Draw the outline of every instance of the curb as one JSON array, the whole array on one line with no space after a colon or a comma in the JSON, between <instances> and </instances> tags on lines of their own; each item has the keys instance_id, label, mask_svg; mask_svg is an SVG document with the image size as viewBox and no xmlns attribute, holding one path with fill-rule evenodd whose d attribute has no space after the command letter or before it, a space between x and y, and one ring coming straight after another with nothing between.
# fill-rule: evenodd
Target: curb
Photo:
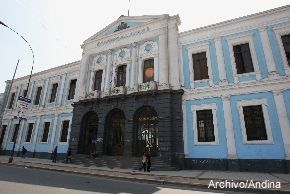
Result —
<instances>
[{"instance_id":1,"label":"curb","mask_svg":"<svg viewBox=\"0 0 290 194\"><path fill-rule=\"evenodd\" d=\"M224 188L226 189L218 188L213 188L209 189L207 184L200 182L203 181L210 181L211 179L203 178L195 178L176 176L160 175L148 174L144 174L137 172L124 172L114 171L99 169L91 169L87 167L82 167L62 166L47 164L27 162L16 162L11 164L1 161L0 160L0 164L10 166L27 167L35 169L48 170L58 172L62 172L66 173L87 175L100 177L121 180L125 180L137 182L159 184L161 185L178 186L205 189L213 191L234 191L247 192L280 193L289 193L289 190L262 189L250 188ZM192 182L182 182L171 180L173 178L179 178L195 180L197 181L196 183ZM224 179L212 179L213 181L224 181ZM116 173L119 175L111 175L107 173ZM64 169L66 168L73 168L76 170ZM142 175L144 177L135 177ZM130 177L125 175L132 175ZM38 166L42 164L44 166ZM240 179L236 181L241 181ZM289 185L289 183L286 184Z\"/></svg>"}]
</instances>

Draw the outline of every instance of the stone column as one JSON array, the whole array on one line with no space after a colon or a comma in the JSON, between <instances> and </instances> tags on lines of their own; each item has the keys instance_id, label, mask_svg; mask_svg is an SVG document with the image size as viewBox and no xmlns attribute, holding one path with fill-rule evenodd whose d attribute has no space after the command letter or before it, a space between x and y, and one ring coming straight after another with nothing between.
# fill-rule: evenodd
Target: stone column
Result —
<instances>
[{"instance_id":1,"label":"stone column","mask_svg":"<svg viewBox=\"0 0 290 194\"><path fill-rule=\"evenodd\" d=\"M63 97L66 98L66 96L63 96L64 90L65 90L67 89L63 87L65 87L66 75L67 74L63 74L61 77L61 83L60 85L58 99L56 105L59 105L59 107L62 103ZM69 82L68 84L70 84Z\"/></svg>"},{"instance_id":2,"label":"stone column","mask_svg":"<svg viewBox=\"0 0 290 194\"><path fill-rule=\"evenodd\" d=\"M88 73L88 69L89 65L88 63L89 61L90 55L83 52L82 58L80 66L80 74L78 78L76 92L76 99L84 98L86 94L86 85Z\"/></svg>"},{"instance_id":3,"label":"stone column","mask_svg":"<svg viewBox=\"0 0 290 194\"><path fill-rule=\"evenodd\" d=\"M138 64L138 84L144 83L143 82L143 64L142 66L143 62L143 58L141 57L139 57Z\"/></svg>"},{"instance_id":4,"label":"stone column","mask_svg":"<svg viewBox=\"0 0 290 194\"><path fill-rule=\"evenodd\" d=\"M48 88L49 81L47 78L45 81L44 89L43 87L43 92L40 105L43 107L44 107L46 99L47 92Z\"/></svg>"},{"instance_id":5,"label":"stone column","mask_svg":"<svg viewBox=\"0 0 290 194\"><path fill-rule=\"evenodd\" d=\"M230 96L223 96L222 99L224 111L224 115L226 132L227 144L228 154L228 158L231 159L236 159L237 157L236 153L235 140L233 126L232 119L232 115L230 103Z\"/></svg>"},{"instance_id":6,"label":"stone column","mask_svg":"<svg viewBox=\"0 0 290 194\"><path fill-rule=\"evenodd\" d=\"M105 81L105 93L107 93L108 94L110 89L110 85L112 69L112 50L109 50L107 54L108 59L107 62L106 70Z\"/></svg>"},{"instance_id":7,"label":"stone column","mask_svg":"<svg viewBox=\"0 0 290 194\"><path fill-rule=\"evenodd\" d=\"M221 41L221 37L218 37L214 39L216 48L216 52L218 67L220 79L220 84L222 85L226 85L227 83L226 71L225 66L223 53Z\"/></svg>"},{"instance_id":8,"label":"stone column","mask_svg":"<svg viewBox=\"0 0 290 194\"><path fill-rule=\"evenodd\" d=\"M159 88L162 89L167 89L168 87L168 72L169 67L168 60L168 40L167 29L164 33L159 36L159 46L160 44L159 51L159 74L160 72L159 79Z\"/></svg>"},{"instance_id":9,"label":"stone column","mask_svg":"<svg viewBox=\"0 0 290 194\"><path fill-rule=\"evenodd\" d=\"M268 69L269 75L272 76L276 74L277 74L276 69L275 61L274 60L271 47L270 45L269 38L267 32L267 28L265 27L260 29L259 29L261 37L263 48L265 56Z\"/></svg>"},{"instance_id":10,"label":"stone column","mask_svg":"<svg viewBox=\"0 0 290 194\"><path fill-rule=\"evenodd\" d=\"M290 160L290 130L290 126L288 121L286 108L282 91L281 90L277 90L273 92L277 110L278 116L279 121L282 135L284 146L286 156L286 160Z\"/></svg>"},{"instance_id":11,"label":"stone column","mask_svg":"<svg viewBox=\"0 0 290 194\"><path fill-rule=\"evenodd\" d=\"M131 73L130 78L131 76L130 83L130 88L133 89L136 82L136 58L137 60L136 56L137 52L136 53L137 48L137 44L135 43L133 43L132 46L132 50L131 65Z\"/></svg>"},{"instance_id":12,"label":"stone column","mask_svg":"<svg viewBox=\"0 0 290 194\"><path fill-rule=\"evenodd\" d=\"M16 140L15 152L16 151L20 151L21 141L24 137L23 138L24 132L22 132L26 130L24 130L25 122L27 122L23 120L22 122L21 120L20 130L19 128L18 136Z\"/></svg>"},{"instance_id":13,"label":"stone column","mask_svg":"<svg viewBox=\"0 0 290 194\"><path fill-rule=\"evenodd\" d=\"M57 139L55 143L55 139L57 131L58 116L59 115L55 113L54 116L54 120L51 136L51 140L50 144L49 148L50 147L48 151L52 151L50 150L54 149L54 145L58 143L58 141ZM60 125L60 131L62 126L63 125Z\"/></svg>"},{"instance_id":14,"label":"stone column","mask_svg":"<svg viewBox=\"0 0 290 194\"><path fill-rule=\"evenodd\" d=\"M38 139L38 133L41 129L40 128L40 117L38 117L36 122L35 125L36 125L34 129L34 134L32 146L31 152L35 152L36 150L36 146L38 142L37 143Z\"/></svg>"},{"instance_id":15,"label":"stone column","mask_svg":"<svg viewBox=\"0 0 290 194\"><path fill-rule=\"evenodd\" d=\"M179 58L178 43L178 25L176 20L170 20L168 26L168 35L169 63L169 82L172 87L172 88L177 89L180 87L180 77L179 79L180 72L179 74L180 68L178 58Z\"/></svg>"}]
</instances>

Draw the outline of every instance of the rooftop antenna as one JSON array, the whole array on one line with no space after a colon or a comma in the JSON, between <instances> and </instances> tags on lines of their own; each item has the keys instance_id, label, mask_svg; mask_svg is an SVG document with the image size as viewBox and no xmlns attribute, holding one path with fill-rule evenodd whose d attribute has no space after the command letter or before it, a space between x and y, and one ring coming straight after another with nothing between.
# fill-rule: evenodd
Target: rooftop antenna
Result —
<instances>
[{"instance_id":1,"label":"rooftop antenna","mask_svg":"<svg viewBox=\"0 0 290 194\"><path fill-rule=\"evenodd\" d=\"M128 9L128 15L129 17L129 12L130 4L130 0L129 0Z\"/></svg>"}]
</instances>

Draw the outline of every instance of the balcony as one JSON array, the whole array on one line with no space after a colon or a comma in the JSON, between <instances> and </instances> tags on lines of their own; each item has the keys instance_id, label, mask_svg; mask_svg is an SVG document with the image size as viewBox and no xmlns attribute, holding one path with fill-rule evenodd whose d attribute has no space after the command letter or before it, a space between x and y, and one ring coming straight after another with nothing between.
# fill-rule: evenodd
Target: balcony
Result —
<instances>
[{"instance_id":1,"label":"balcony","mask_svg":"<svg viewBox=\"0 0 290 194\"><path fill-rule=\"evenodd\" d=\"M124 86L118 86L120 87L115 87L111 89L110 94L111 95L119 95L124 94L122 95L126 94L127 90L128 89Z\"/></svg>"},{"instance_id":2,"label":"balcony","mask_svg":"<svg viewBox=\"0 0 290 194\"><path fill-rule=\"evenodd\" d=\"M153 81L148 82L139 84L138 89L139 92L146 91L152 91L157 90L157 82Z\"/></svg>"}]
</instances>

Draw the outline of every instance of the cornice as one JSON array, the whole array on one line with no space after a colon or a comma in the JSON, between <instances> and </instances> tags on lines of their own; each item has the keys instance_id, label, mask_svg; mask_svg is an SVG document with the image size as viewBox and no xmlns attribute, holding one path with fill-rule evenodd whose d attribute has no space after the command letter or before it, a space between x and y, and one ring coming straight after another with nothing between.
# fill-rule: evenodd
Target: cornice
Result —
<instances>
[{"instance_id":1,"label":"cornice","mask_svg":"<svg viewBox=\"0 0 290 194\"><path fill-rule=\"evenodd\" d=\"M244 16L233 19L228 20L214 24L209 25L182 32L179 33L179 38L182 38L189 35L203 32L208 31L214 31L217 29L221 29L225 32L224 28L228 26L230 27L238 23L242 25L240 26L246 26L250 27L247 24L247 22L251 21L251 22L258 19L262 19L267 16L270 16L274 14L278 14L290 12L290 5L285 5L287 6L284 6L272 9L257 13ZM289 18L289 13L288 16Z\"/></svg>"}]
</instances>

